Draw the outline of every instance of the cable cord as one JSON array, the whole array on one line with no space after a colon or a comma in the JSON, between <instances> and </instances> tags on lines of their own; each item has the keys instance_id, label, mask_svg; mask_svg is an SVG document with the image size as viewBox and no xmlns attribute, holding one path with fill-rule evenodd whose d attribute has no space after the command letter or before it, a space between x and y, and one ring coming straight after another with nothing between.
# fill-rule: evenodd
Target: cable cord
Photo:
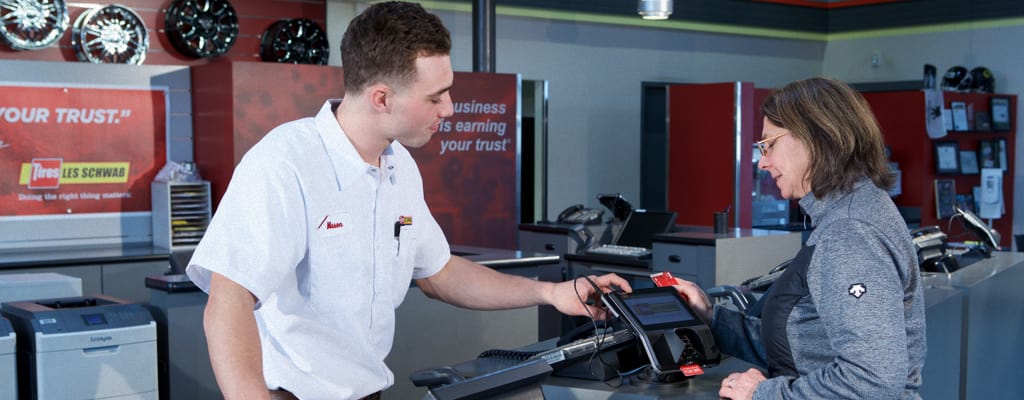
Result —
<instances>
[{"instance_id":1,"label":"cable cord","mask_svg":"<svg viewBox=\"0 0 1024 400\"><path fill-rule=\"evenodd\" d=\"M595 342L596 346L595 350L590 356L587 362L587 369L590 374L596 378L598 378L594 372L594 367L593 362L595 358L604 366L615 371L619 379L619 383L614 385L602 380L604 384L612 388L618 388L623 384L625 375L615 366L611 365L603 359L602 354L603 345L608 336L607 329L600 331L596 319L588 306L587 302L580 293L577 285L579 277L582 277L594 288L595 292L603 295L601 288L587 276L580 274L574 280L574 289L578 299L583 306L587 313L595 332Z\"/></svg>"}]
</instances>

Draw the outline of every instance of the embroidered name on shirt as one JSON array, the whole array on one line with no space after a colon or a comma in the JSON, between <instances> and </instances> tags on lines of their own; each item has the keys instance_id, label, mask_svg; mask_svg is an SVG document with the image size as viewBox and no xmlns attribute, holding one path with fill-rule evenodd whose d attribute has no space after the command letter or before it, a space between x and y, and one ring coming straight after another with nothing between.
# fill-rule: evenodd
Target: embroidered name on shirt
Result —
<instances>
[{"instance_id":1,"label":"embroidered name on shirt","mask_svg":"<svg viewBox=\"0 0 1024 400\"><path fill-rule=\"evenodd\" d=\"M322 228L326 228L326 230L341 228L345 225L340 221L333 221L329 220L330 215L325 215L319 226L316 228L319 230Z\"/></svg>"},{"instance_id":2,"label":"embroidered name on shirt","mask_svg":"<svg viewBox=\"0 0 1024 400\"><path fill-rule=\"evenodd\" d=\"M851 285L848 291L849 294L858 299L861 298L866 291L867 290L865 285L861 283L858 283Z\"/></svg>"}]
</instances>

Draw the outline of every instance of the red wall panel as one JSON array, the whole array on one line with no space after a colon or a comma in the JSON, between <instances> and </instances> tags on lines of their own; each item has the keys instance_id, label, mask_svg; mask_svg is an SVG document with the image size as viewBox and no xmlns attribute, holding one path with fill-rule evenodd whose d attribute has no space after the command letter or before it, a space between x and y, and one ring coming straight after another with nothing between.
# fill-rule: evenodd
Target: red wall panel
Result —
<instances>
[{"instance_id":1,"label":"red wall panel","mask_svg":"<svg viewBox=\"0 0 1024 400\"><path fill-rule=\"evenodd\" d=\"M754 114L753 84L741 83L740 95L737 99L737 82L689 85L673 85L669 87L669 138L668 207L679 214L677 224L712 226L714 212L722 211L731 206L733 211L740 210L740 227L749 228L751 223L751 203L752 171L750 161L752 157L752 134ZM741 147L740 156L736 154L737 109L741 110L741 143L749 144ZM741 160L739 178L737 182L737 156ZM730 226L735 226L734 215L729 215ZM738 184L740 204L735 204Z\"/></svg>"},{"instance_id":2,"label":"red wall panel","mask_svg":"<svg viewBox=\"0 0 1024 400\"><path fill-rule=\"evenodd\" d=\"M456 72L452 96L453 103L503 104L502 113L461 112L456 107L456 112L426 146L412 151L423 177L426 201L449 241L456 244L511 249L515 248L515 227L518 220L516 200L517 170L517 120L518 80L517 75ZM195 161L205 179L210 181L215 207L225 191L235 166L247 150L273 128L287 121L315 115L326 99L342 97L344 91L341 67L249 62L221 61L192 67ZM459 128L460 123L485 122L489 124L504 124L504 134ZM467 142L471 145L463 151L440 151L445 141ZM501 148L482 146L478 142L501 144Z\"/></svg>"}]
</instances>

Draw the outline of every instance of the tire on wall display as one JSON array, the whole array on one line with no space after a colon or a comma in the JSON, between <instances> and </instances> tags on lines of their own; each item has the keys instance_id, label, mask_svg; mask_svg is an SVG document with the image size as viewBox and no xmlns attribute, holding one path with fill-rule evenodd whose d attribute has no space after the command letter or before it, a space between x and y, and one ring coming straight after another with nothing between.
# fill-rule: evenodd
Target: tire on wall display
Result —
<instances>
[{"instance_id":1,"label":"tire on wall display","mask_svg":"<svg viewBox=\"0 0 1024 400\"><path fill-rule=\"evenodd\" d=\"M327 65L329 53L329 45L325 31L314 22L304 18L279 20L273 24L263 33L260 43L260 56L263 61L271 61L281 63L308 64Z\"/></svg>"},{"instance_id":2,"label":"tire on wall display","mask_svg":"<svg viewBox=\"0 0 1024 400\"><path fill-rule=\"evenodd\" d=\"M142 64L145 59L149 46L148 32L141 18L134 12L126 7L118 5L109 5L104 7L89 10L81 14L76 20L72 30L72 45L79 60L84 62L101 63Z\"/></svg>"},{"instance_id":3,"label":"tire on wall display","mask_svg":"<svg viewBox=\"0 0 1024 400\"><path fill-rule=\"evenodd\" d=\"M165 16L165 29L169 40L175 49L184 54L196 58L217 56L227 53L234 44L239 32L238 17L233 7L225 0L176 0L167 8Z\"/></svg>"},{"instance_id":4,"label":"tire on wall display","mask_svg":"<svg viewBox=\"0 0 1024 400\"><path fill-rule=\"evenodd\" d=\"M67 6L64 0L0 0L0 34L5 42L14 50L37 50L45 48L57 42L69 25L69 18Z\"/></svg>"}]
</instances>

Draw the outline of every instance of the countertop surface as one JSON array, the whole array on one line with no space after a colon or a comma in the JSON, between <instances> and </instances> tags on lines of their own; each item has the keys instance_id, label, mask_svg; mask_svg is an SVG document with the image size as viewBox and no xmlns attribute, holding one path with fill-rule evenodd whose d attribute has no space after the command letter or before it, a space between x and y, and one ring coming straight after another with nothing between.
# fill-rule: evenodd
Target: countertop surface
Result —
<instances>
[{"instance_id":1,"label":"countertop surface","mask_svg":"<svg viewBox=\"0 0 1024 400\"><path fill-rule=\"evenodd\" d=\"M714 245L717 240L723 240L784 235L793 235L798 233L789 231L758 229L734 228L728 228L724 233L715 233L711 227L705 226L677 226L675 232L660 234L654 236L653 241L658 242L692 244L705 245Z\"/></svg>"},{"instance_id":2,"label":"countertop surface","mask_svg":"<svg viewBox=\"0 0 1024 400\"><path fill-rule=\"evenodd\" d=\"M551 254L541 253L525 252L518 250L509 250L471 246L459 245L452 245L450 248L453 255L460 256L483 265L496 269L507 268L525 267L552 264L557 264L560 260L560 256Z\"/></svg>"},{"instance_id":3,"label":"countertop surface","mask_svg":"<svg viewBox=\"0 0 1024 400\"><path fill-rule=\"evenodd\" d=\"M718 364L704 369L704 374L678 382L668 383L653 383L642 378L643 373L635 373L622 380L615 378L606 381L592 380L551 375L545 378L541 383L545 398L558 399L605 399L612 398L635 399L708 399L719 400L718 393L722 381L732 372L744 371L755 366L739 359L727 357ZM479 358L451 365L455 372L468 378L495 373L517 365L518 361L501 358ZM543 350L554 347L555 338L521 348L517 350Z\"/></svg>"},{"instance_id":4,"label":"countertop surface","mask_svg":"<svg viewBox=\"0 0 1024 400\"><path fill-rule=\"evenodd\" d=\"M0 269L43 267L135 262L158 261L170 259L171 252L166 249L157 248L147 245L106 245L104 246L85 246L10 250L0 251Z\"/></svg>"}]
</instances>

